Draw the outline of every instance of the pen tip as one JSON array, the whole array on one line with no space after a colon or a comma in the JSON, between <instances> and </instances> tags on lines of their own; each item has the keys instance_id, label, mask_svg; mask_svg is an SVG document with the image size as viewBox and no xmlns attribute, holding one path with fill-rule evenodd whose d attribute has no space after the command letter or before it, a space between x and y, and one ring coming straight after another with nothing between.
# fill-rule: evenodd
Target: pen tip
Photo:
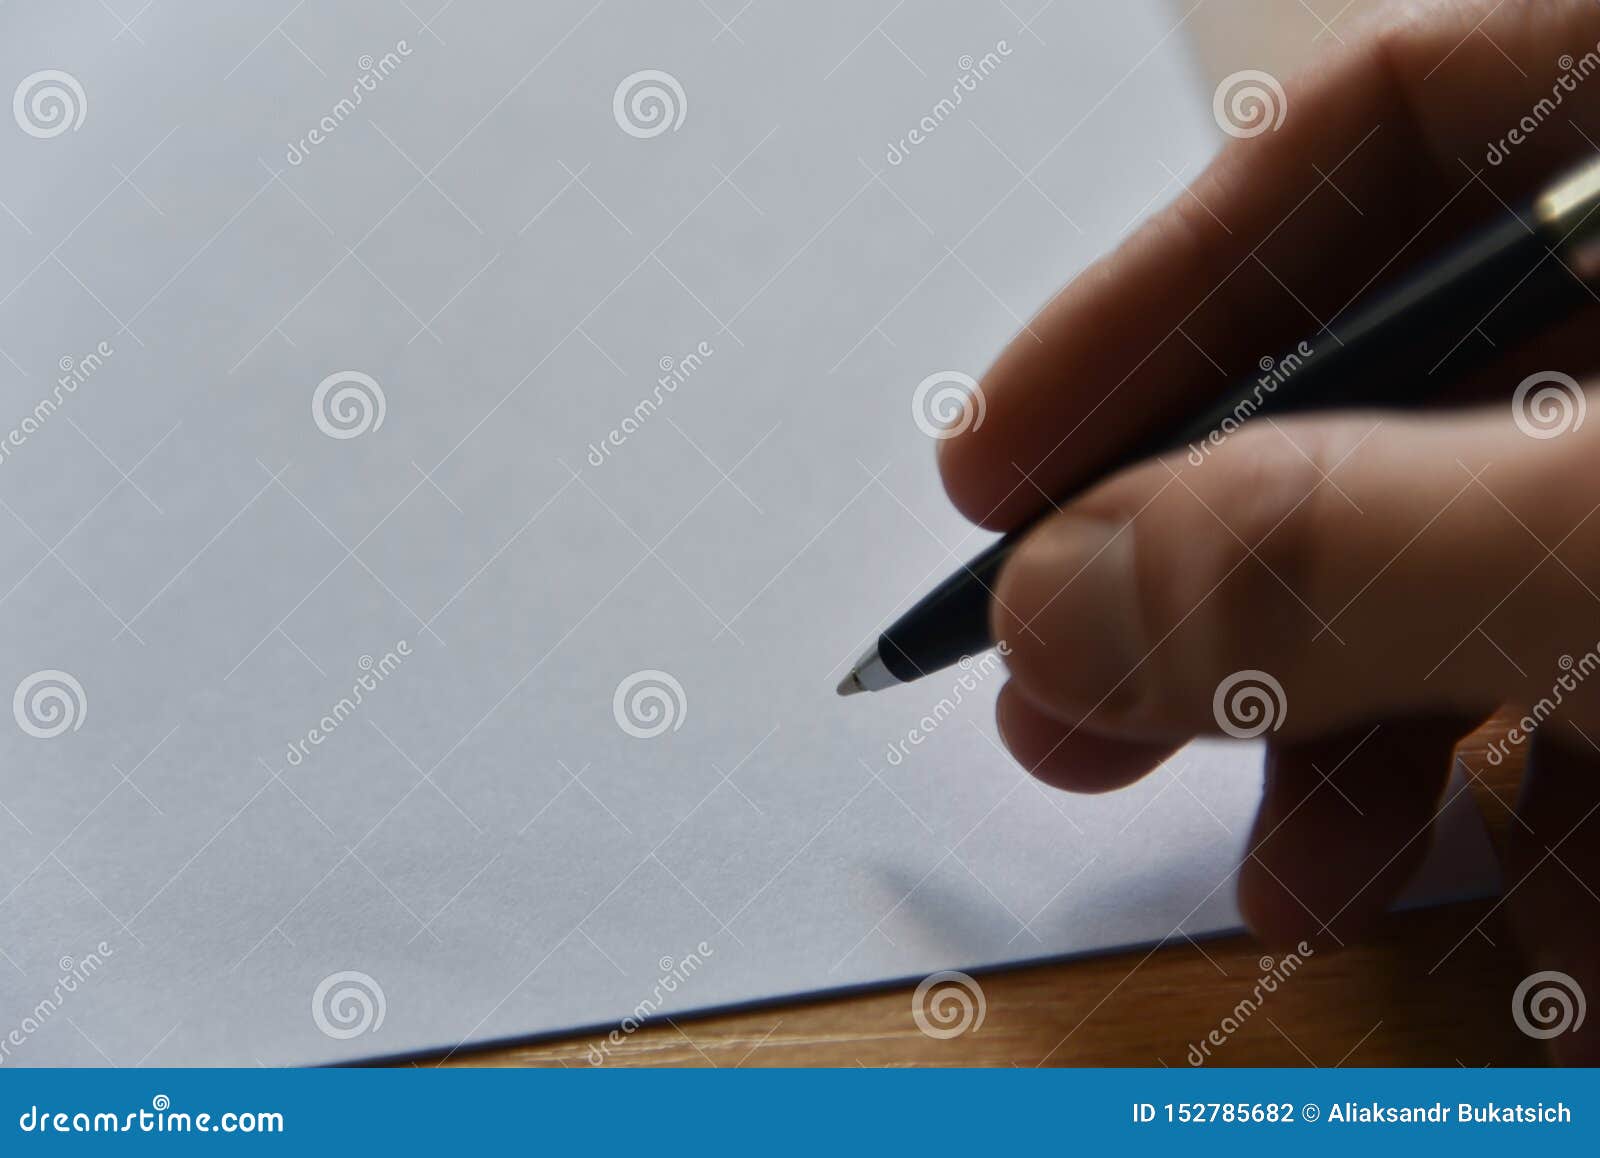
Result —
<instances>
[{"instance_id":1,"label":"pen tip","mask_svg":"<svg viewBox=\"0 0 1600 1158\"><path fill-rule=\"evenodd\" d=\"M837 695L842 696L851 696L866 691L861 682L857 671L853 670L837 685Z\"/></svg>"}]
</instances>

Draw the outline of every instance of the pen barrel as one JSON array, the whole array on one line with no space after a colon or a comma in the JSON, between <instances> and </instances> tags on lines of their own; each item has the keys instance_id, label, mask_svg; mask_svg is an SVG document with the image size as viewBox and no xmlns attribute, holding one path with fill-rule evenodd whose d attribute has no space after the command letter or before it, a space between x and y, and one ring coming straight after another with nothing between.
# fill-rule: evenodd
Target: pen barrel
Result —
<instances>
[{"instance_id":1,"label":"pen barrel","mask_svg":"<svg viewBox=\"0 0 1600 1158\"><path fill-rule=\"evenodd\" d=\"M1002 537L935 588L878 638L878 653L888 670L903 683L960 662L963 658L986 651L993 646L989 617L994 588L1005 559L1021 536L1021 531Z\"/></svg>"},{"instance_id":2,"label":"pen barrel","mask_svg":"<svg viewBox=\"0 0 1600 1158\"><path fill-rule=\"evenodd\" d=\"M1417 266L1403 280L1356 303L1329 320L1325 327L1271 363L1271 369L1237 384L1220 401L1187 421L1178 432L1147 442L1137 459L1185 447L1196 462L1243 422L1257 417L1360 407L1405 408L1433 400L1479 362L1521 342L1589 296L1590 290L1560 257L1557 224L1522 213L1493 224L1452 249Z\"/></svg>"},{"instance_id":3,"label":"pen barrel","mask_svg":"<svg viewBox=\"0 0 1600 1158\"><path fill-rule=\"evenodd\" d=\"M1592 162L1553 184L1534 202L1415 267L1394 284L1356 300L1262 374L1238 382L1221 400L1152 437L1114 464L1117 468L1161 454L1186 451L1192 461L1211 452L1239 424L1260 416L1373 406L1389 409L1413 406L1439 394L1476 360L1520 342L1595 295L1589 283L1600 279L1600 162ZM880 636L877 650L891 673L906 683L994 646L988 617L996 581L1010 552L1032 527L1032 522L998 540L928 594Z\"/></svg>"}]
</instances>

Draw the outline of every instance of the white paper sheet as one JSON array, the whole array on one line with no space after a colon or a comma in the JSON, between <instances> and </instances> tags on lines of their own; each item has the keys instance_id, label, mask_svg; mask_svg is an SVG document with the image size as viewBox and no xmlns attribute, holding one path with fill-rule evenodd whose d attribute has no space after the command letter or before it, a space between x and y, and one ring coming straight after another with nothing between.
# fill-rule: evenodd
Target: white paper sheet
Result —
<instances>
[{"instance_id":1,"label":"white paper sheet","mask_svg":"<svg viewBox=\"0 0 1600 1158\"><path fill-rule=\"evenodd\" d=\"M982 545L945 503L911 400L920 381L943 370L977 374L1030 310L1199 167L1218 139L1174 13L1158 4L629 3L213 4L147 5L125 30L100 5L9 5L0 16L0 75L20 96L0 135L0 430L2 691L23 696L0 736L0 1060L8 1064L316 1063L461 1045L1118 946L1233 926L1232 870L1260 784L1254 749L1205 744L1125 793L1078 799L1040 789L999 750L990 718L996 671L949 672L897 693L839 701L833 684L885 615ZM1494 883L1481 831L1457 811L1422 889L1433 896L1475 894ZM625 80L643 71L671 107L632 106Z\"/></svg>"}]
</instances>

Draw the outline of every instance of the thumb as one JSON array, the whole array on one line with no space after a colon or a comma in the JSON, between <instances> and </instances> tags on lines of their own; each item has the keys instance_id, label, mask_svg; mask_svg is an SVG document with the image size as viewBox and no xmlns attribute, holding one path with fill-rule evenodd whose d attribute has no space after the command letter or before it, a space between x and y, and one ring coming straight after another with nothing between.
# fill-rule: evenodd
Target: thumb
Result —
<instances>
[{"instance_id":1,"label":"thumb","mask_svg":"<svg viewBox=\"0 0 1600 1158\"><path fill-rule=\"evenodd\" d=\"M1364 414L1257 423L1204 450L1145 463L1110 479L1041 523L1013 554L996 585L994 638L1006 641L1015 685L1033 705L1059 720L1110 735L1165 741L1218 732L1302 739L1376 718L1477 711L1534 690L1539 695L1600 637L1600 523L1590 521L1600 503L1600 423L1583 426L1576 387L1565 397L1568 428L1553 437L1526 412L1505 406L1422 418ZM1566 698L1560 711L1589 719L1600 715L1600 680Z\"/></svg>"}]
</instances>

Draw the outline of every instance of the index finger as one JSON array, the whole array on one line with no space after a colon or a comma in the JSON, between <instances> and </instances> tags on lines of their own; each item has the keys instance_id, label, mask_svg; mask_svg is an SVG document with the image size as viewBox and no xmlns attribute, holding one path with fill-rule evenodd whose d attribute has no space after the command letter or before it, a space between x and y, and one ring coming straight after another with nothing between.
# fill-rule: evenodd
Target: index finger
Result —
<instances>
[{"instance_id":1,"label":"index finger","mask_svg":"<svg viewBox=\"0 0 1600 1158\"><path fill-rule=\"evenodd\" d=\"M1456 0L1412 10L1405 21L1375 27L1287 86L1282 128L1231 144L1179 198L1064 289L1012 342L982 380L987 420L940 444L940 468L950 497L965 515L987 528L1008 529L1098 474L1146 433L1196 408L1231 381L1324 327L1369 286L1434 249L1470 223L1496 214L1600 140L1600 92L1578 87L1494 166L1486 153L1550 94L1559 61L1597 51L1600 11L1576 0L1527 6Z\"/></svg>"}]
</instances>

